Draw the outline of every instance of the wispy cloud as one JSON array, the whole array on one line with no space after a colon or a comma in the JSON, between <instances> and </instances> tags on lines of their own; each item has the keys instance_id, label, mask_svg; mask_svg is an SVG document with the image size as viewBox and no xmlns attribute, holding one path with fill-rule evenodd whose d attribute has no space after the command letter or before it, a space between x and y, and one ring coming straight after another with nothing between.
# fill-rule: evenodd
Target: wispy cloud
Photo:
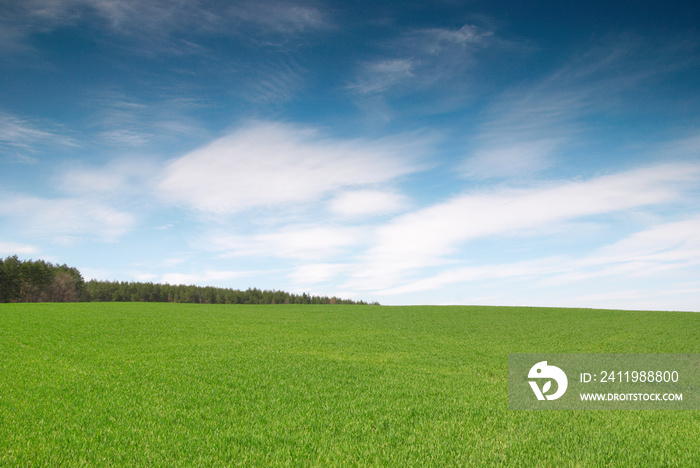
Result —
<instances>
[{"instance_id":1,"label":"wispy cloud","mask_svg":"<svg viewBox=\"0 0 700 468\"><path fill-rule=\"evenodd\" d=\"M569 258L555 257L550 257L535 260L521 261L503 264L484 264L476 266L453 268L447 268L435 275L429 275L421 279L409 281L399 285L376 291L375 293L382 296L394 296L404 294L410 294L425 291L438 290L450 285L478 282L486 282L501 281L514 278L523 279L537 279L561 272L565 272L571 270Z\"/></svg>"},{"instance_id":2,"label":"wispy cloud","mask_svg":"<svg viewBox=\"0 0 700 468\"><path fill-rule=\"evenodd\" d=\"M332 23L327 15L316 7L296 2L267 0L269 1L250 1L238 2L231 6L229 12L232 17L244 22L252 24L267 32L284 34L299 33L322 30L330 28Z\"/></svg>"},{"instance_id":3,"label":"wispy cloud","mask_svg":"<svg viewBox=\"0 0 700 468\"><path fill-rule=\"evenodd\" d=\"M506 263L483 264L476 266L448 268L440 273L383 290L377 293L388 296L440 289L446 286L461 283L490 282L506 279L527 280L544 288L559 287L568 284L579 284L607 278L619 281L631 280L630 284L638 284L641 277L647 277L661 281L663 277L674 272L682 273L700 265L700 240L697 235L700 228L700 218L696 217L660 224L634 233L616 242L596 249L589 253L577 256L573 254ZM602 302L613 294L618 300L620 292L586 296L588 300L598 300ZM634 294L641 299L648 296L643 290L635 290ZM688 292L699 292L692 288Z\"/></svg>"},{"instance_id":4,"label":"wispy cloud","mask_svg":"<svg viewBox=\"0 0 700 468\"><path fill-rule=\"evenodd\" d=\"M275 61L267 63L258 63L245 72L249 78L241 88L240 93L241 97L247 101L257 104L269 105L285 103L293 98L303 87L308 73L293 57L285 56L279 58Z\"/></svg>"},{"instance_id":5,"label":"wispy cloud","mask_svg":"<svg viewBox=\"0 0 700 468\"><path fill-rule=\"evenodd\" d=\"M0 257L12 255L33 255L39 252L39 249L35 246L27 244L22 243L12 242L0 241Z\"/></svg>"},{"instance_id":6,"label":"wispy cloud","mask_svg":"<svg viewBox=\"0 0 700 468\"><path fill-rule=\"evenodd\" d=\"M462 170L465 176L472 178L510 177L516 175L528 176L549 168L555 164L557 160L574 142L582 132L582 117L592 110L595 99L593 91L589 86L575 86L568 83L555 83L550 80L528 87L517 87L506 92L488 109L486 120L480 127L478 135L470 142L471 154L465 161Z\"/></svg>"},{"instance_id":7,"label":"wispy cloud","mask_svg":"<svg viewBox=\"0 0 700 468\"><path fill-rule=\"evenodd\" d=\"M291 281L296 284L307 288L312 285L328 282L334 279L340 275L347 272L351 268L349 264L335 263L305 263L292 271L288 276Z\"/></svg>"},{"instance_id":8,"label":"wispy cloud","mask_svg":"<svg viewBox=\"0 0 700 468\"><path fill-rule=\"evenodd\" d=\"M187 90L179 89L172 91L165 90L149 99L139 99L122 92L109 89L98 89L86 93L93 113L92 117L95 134L91 138L96 144L119 148L139 148L191 138L195 136L206 136L207 132L192 114L209 104L187 98Z\"/></svg>"},{"instance_id":9,"label":"wispy cloud","mask_svg":"<svg viewBox=\"0 0 700 468\"><path fill-rule=\"evenodd\" d=\"M9 114L0 110L0 150L12 150L21 154L34 153L38 147L48 144L59 145L65 147L73 147L77 145L74 139L56 132L54 129L46 129L52 125L35 122Z\"/></svg>"},{"instance_id":10,"label":"wispy cloud","mask_svg":"<svg viewBox=\"0 0 700 468\"><path fill-rule=\"evenodd\" d=\"M638 232L612 244L599 248L579 259L573 264L578 271L552 279L555 283L576 281L607 276L619 276L622 272L627 276L654 276L664 271L688 268L700 265L700 238L697 234L700 230L700 217L697 216L679 221L662 223Z\"/></svg>"},{"instance_id":11,"label":"wispy cloud","mask_svg":"<svg viewBox=\"0 0 700 468\"><path fill-rule=\"evenodd\" d=\"M516 141L487 146L476 151L474 155L468 159L461 169L461 173L466 177L478 179L497 178L521 178L530 176L550 167L553 163L553 159L560 142L555 139L542 138L537 140Z\"/></svg>"},{"instance_id":12,"label":"wispy cloud","mask_svg":"<svg viewBox=\"0 0 700 468\"><path fill-rule=\"evenodd\" d=\"M157 278L159 283L167 283L175 285L183 284L188 285L193 285L207 286L224 281L246 277L251 275L251 272L247 271L213 270L205 270L205 271L190 273L166 273Z\"/></svg>"},{"instance_id":13,"label":"wispy cloud","mask_svg":"<svg viewBox=\"0 0 700 468\"><path fill-rule=\"evenodd\" d=\"M381 56L373 60L363 62L359 67L356 77L349 85L349 89L361 95L367 95L384 93L395 94L402 94L439 85L452 87L453 94L461 85L453 81L458 75L463 82L465 69L474 64L474 54L476 50L493 45L493 32L483 30L473 25L465 25L459 29L439 28L429 28L413 30L384 43L385 52Z\"/></svg>"},{"instance_id":14,"label":"wispy cloud","mask_svg":"<svg viewBox=\"0 0 700 468\"><path fill-rule=\"evenodd\" d=\"M697 63L688 52L682 53L674 42L651 44L633 37L623 36L609 39L572 58L556 70L543 78L532 82L521 83L503 92L488 108L477 135L469 143L470 153L462 169L465 176L472 178L512 177L516 175L527 176L540 172L566 160L566 154L575 149L580 149L590 143L587 137L591 132L602 133L594 120L618 112L624 112L625 101L639 93L644 93L645 86ZM618 119L613 121L622 131L626 130L627 119Z\"/></svg>"},{"instance_id":15,"label":"wispy cloud","mask_svg":"<svg viewBox=\"0 0 700 468\"><path fill-rule=\"evenodd\" d=\"M212 236L206 241L209 248L228 256L278 257L311 260L323 260L344 253L351 247L363 244L366 240L367 230L361 227L347 226L301 225L303 226L286 226L276 231L250 235L233 235L221 234Z\"/></svg>"},{"instance_id":16,"label":"wispy cloud","mask_svg":"<svg viewBox=\"0 0 700 468\"><path fill-rule=\"evenodd\" d=\"M26 43L26 34L23 29L19 24L12 24L6 21L4 22L0 22L0 56L16 54L25 55L33 49Z\"/></svg>"},{"instance_id":17,"label":"wispy cloud","mask_svg":"<svg viewBox=\"0 0 700 468\"><path fill-rule=\"evenodd\" d=\"M27 39L33 34L49 32L59 27L72 26L82 23L89 23L120 37L139 41L139 47L134 47L132 51L146 54L159 53L201 53L203 49L196 38L207 34L227 36L239 34L246 27L252 38L260 34L287 36L327 29L331 24L328 16L314 6L284 1L238 2L228 5L197 0L185 2L175 2L164 0L27 0L23 2L3 2L3 9L7 11L0 32L8 42L0 48L0 52L15 52L30 49Z\"/></svg>"},{"instance_id":18,"label":"wispy cloud","mask_svg":"<svg viewBox=\"0 0 700 468\"><path fill-rule=\"evenodd\" d=\"M4 113L0 113L0 140L6 144L24 148L29 148L31 143L38 139L52 138L53 134L38 129L25 120Z\"/></svg>"},{"instance_id":19,"label":"wispy cloud","mask_svg":"<svg viewBox=\"0 0 700 468\"><path fill-rule=\"evenodd\" d=\"M395 59L386 59L369 62L363 64L355 80L349 87L353 90L361 94L371 94L384 92L402 83L406 82L414 77L412 70L415 66L415 60L408 58L397 58Z\"/></svg>"},{"instance_id":20,"label":"wispy cloud","mask_svg":"<svg viewBox=\"0 0 700 468\"><path fill-rule=\"evenodd\" d=\"M338 194L334 199L330 201L329 208L331 212L340 216L350 218L365 217L389 214L399 211L407 207L406 197L395 192L378 190L350 190Z\"/></svg>"},{"instance_id":21,"label":"wispy cloud","mask_svg":"<svg viewBox=\"0 0 700 468\"><path fill-rule=\"evenodd\" d=\"M552 183L528 189L503 188L479 193L466 193L439 204L400 216L377 230L375 244L367 251L365 262L354 275L355 279L348 282L346 287L373 290L393 287L421 269L450 262L450 257L467 241L490 236L509 235L530 236L543 233L554 225L579 218L666 203L679 199L683 191L700 179L700 169L697 165L679 164L669 164L594 178L586 181Z\"/></svg>"},{"instance_id":22,"label":"wispy cloud","mask_svg":"<svg viewBox=\"0 0 700 468\"><path fill-rule=\"evenodd\" d=\"M427 55L436 55L446 53L452 53L455 49L465 51L470 48L485 45L494 35L493 31L484 30L474 25L466 24L459 29L441 28L432 28L418 29L407 33L399 40L400 46L412 51L420 51Z\"/></svg>"},{"instance_id":23,"label":"wispy cloud","mask_svg":"<svg viewBox=\"0 0 700 468\"><path fill-rule=\"evenodd\" d=\"M114 201L124 202L128 199L150 193L147 186L148 182L156 171L158 167L155 161L150 161L144 158L139 159L133 158L119 158L108 162L105 166L95 167L89 167L73 165L58 173L54 180L55 186L64 193L79 196L87 196L93 198L106 196Z\"/></svg>"},{"instance_id":24,"label":"wispy cloud","mask_svg":"<svg viewBox=\"0 0 700 468\"><path fill-rule=\"evenodd\" d=\"M653 154L661 155L667 159L694 161L696 161L700 155L700 134L696 133L686 137L667 142L658 143L651 146L647 151Z\"/></svg>"},{"instance_id":25,"label":"wispy cloud","mask_svg":"<svg viewBox=\"0 0 700 468\"><path fill-rule=\"evenodd\" d=\"M239 212L253 207L280 206L317 200L330 193L355 186L383 183L418 170L425 143L417 139L413 141L396 138L375 141L361 140L342 140L323 137L317 130L276 123L258 123L246 127L171 162L164 169L162 178L157 182L157 189L164 200L208 213L222 214Z\"/></svg>"},{"instance_id":26,"label":"wispy cloud","mask_svg":"<svg viewBox=\"0 0 700 468\"><path fill-rule=\"evenodd\" d=\"M34 238L42 238L59 243L71 243L81 239L96 239L108 242L115 241L132 229L135 224L135 216L97 201L83 198L56 198L52 199L21 195L4 193L0 200L0 216L9 219L18 232L23 232Z\"/></svg>"}]
</instances>

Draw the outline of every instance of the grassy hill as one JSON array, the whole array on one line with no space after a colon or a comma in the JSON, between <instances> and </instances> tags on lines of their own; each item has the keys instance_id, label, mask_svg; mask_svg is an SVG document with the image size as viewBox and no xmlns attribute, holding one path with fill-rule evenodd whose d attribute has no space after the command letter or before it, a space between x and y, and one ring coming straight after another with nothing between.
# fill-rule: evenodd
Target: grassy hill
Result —
<instances>
[{"instance_id":1,"label":"grassy hill","mask_svg":"<svg viewBox=\"0 0 700 468\"><path fill-rule=\"evenodd\" d=\"M537 308L323 305L210 305L143 303L77 303L69 304L0 304L0 466L263 466L270 465L315 466L700 466L700 411L509 411L507 403L507 353L663 353L700 352L700 314L689 313Z\"/></svg>"}]
</instances>

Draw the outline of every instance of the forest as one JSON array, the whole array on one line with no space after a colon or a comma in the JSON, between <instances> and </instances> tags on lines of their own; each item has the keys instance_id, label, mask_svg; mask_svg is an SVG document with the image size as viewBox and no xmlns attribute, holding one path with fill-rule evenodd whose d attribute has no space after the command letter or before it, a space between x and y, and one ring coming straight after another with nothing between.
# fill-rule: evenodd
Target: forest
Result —
<instances>
[{"instance_id":1,"label":"forest","mask_svg":"<svg viewBox=\"0 0 700 468\"><path fill-rule=\"evenodd\" d=\"M56 265L43 260L21 260L15 255L0 260L0 302L162 302L220 304L366 304L366 302L323 296L311 295L306 293L294 294L283 291L252 288L245 290L207 286L159 284L161 283L90 280L86 282L78 269L64 265Z\"/></svg>"}]
</instances>

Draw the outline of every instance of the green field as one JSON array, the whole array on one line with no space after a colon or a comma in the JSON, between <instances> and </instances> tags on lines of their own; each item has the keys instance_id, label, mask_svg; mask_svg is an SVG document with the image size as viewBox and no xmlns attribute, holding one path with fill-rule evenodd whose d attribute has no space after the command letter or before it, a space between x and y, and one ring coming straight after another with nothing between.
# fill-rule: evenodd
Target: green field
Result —
<instances>
[{"instance_id":1,"label":"green field","mask_svg":"<svg viewBox=\"0 0 700 468\"><path fill-rule=\"evenodd\" d=\"M700 466L700 411L509 411L507 403L507 353L525 352L700 353L700 314L562 309L475 307L292 306L288 305L255 306L125 303L88 303L84 304L0 304L0 466L484 466Z\"/></svg>"}]
</instances>

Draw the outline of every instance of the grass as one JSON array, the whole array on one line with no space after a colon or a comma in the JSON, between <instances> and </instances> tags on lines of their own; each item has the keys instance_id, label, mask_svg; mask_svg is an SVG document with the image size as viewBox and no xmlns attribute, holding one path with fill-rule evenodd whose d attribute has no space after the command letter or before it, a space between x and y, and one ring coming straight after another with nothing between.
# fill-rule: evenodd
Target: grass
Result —
<instances>
[{"instance_id":1,"label":"grass","mask_svg":"<svg viewBox=\"0 0 700 468\"><path fill-rule=\"evenodd\" d=\"M122 303L6 304L0 305L0 466L592 466L700 466L700 411L508 411L507 406L507 354L518 352L658 352L691 353L700 351L700 314L531 308L328 306L246 306Z\"/></svg>"}]
</instances>

